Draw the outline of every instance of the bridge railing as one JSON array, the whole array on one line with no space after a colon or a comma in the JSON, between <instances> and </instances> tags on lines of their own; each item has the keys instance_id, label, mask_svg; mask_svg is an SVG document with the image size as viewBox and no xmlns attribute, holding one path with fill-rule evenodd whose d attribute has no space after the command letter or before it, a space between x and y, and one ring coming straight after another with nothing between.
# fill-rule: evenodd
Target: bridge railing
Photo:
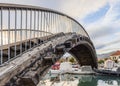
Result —
<instances>
[{"instance_id":1,"label":"bridge railing","mask_svg":"<svg viewBox=\"0 0 120 86\"><path fill-rule=\"evenodd\" d=\"M62 32L66 33L71 32L75 32L89 38L88 34L87 33L84 29L77 21L70 17L64 14L50 9L38 7L32 6L21 5L9 4L5 4L1 3L0 6L0 64L2 64L7 61L8 61L12 58L16 57L17 53L22 54L19 50L20 48L21 50L20 45L18 51L17 50L18 47L17 42L18 44L25 41L25 44L21 44L24 45L26 51L28 45L32 46L31 42L35 41L34 40L34 38L36 38L50 36L50 35ZM4 61L2 60L6 57L9 57ZM12 48L11 45L13 44L14 44ZM30 42L29 42L25 40L29 40ZM11 52L14 51L14 53ZM31 40L32 38L33 40Z\"/></svg>"}]
</instances>

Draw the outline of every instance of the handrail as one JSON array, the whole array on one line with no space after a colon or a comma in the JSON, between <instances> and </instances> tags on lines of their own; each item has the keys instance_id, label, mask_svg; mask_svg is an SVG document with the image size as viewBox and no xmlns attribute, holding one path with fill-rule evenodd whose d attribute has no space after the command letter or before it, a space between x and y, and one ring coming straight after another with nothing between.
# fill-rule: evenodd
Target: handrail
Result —
<instances>
[{"instance_id":1,"label":"handrail","mask_svg":"<svg viewBox=\"0 0 120 86\"><path fill-rule=\"evenodd\" d=\"M60 15L65 16L74 21L78 24L80 25L80 28L81 26L86 33L89 38L90 38L87 32L81 24L73 18L61 12L56 11L52 9L41 7L36 6L24 5L16 4L12 4L0 3L0 7L4 7L2 8L6 9L10 8L17 9L15 8L20 9L24 9L35 10L39 10L49 12L55 13Z\"/></svg>"}]
</instances>

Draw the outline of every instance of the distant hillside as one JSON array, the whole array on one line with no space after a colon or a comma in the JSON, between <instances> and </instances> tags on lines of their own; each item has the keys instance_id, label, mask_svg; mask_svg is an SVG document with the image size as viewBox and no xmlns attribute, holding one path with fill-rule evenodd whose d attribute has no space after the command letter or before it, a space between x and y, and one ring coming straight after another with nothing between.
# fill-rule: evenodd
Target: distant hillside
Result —
<instances>
[{"instance_id":1,"label":"distant hillside","mask_svg":"<svg viewBox=\"0 0 120 86\"><path fill-rule=\"evenodd\" d=\"M106 58L113 54L113 53L117 51L113 51L111 52L102 54L98 54L97 57L100 58Z\"/></svg>"}]
</instances>

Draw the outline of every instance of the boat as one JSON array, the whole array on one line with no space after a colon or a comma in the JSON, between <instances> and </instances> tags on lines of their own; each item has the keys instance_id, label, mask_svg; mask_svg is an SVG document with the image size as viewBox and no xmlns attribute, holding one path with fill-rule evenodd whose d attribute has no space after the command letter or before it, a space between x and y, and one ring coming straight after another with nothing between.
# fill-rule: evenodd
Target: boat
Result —
<instances>
[{"instance_id":1,"label":"boat","mask_svg":"<svg viewBox=\"0 0 120 86\"><path fill-rule=\"evenodd\" d=\"M120 76L120 72L119 71L115 71L102 69L101 70L99 69L93 69L96 74L101 75L109 75Z\"/></svg>"}]
</instances>

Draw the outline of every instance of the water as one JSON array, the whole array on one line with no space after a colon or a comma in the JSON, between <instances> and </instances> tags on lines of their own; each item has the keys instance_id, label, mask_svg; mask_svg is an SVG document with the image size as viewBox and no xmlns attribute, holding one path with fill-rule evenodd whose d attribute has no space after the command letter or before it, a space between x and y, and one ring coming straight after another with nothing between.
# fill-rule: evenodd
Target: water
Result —
<instances>
[{"instance_id":1,"label":"water","mask_svg":"<svg viewBox=\"0 0 120 86\"><path fill-rule=\"evenodd\" d=\"M58 79L56 83L55 81L53 85L50 85L46 83L44 86L120 86L120 77L110 76L102 76L88 75L73 75L67 74L59 76L61 79L58 83ZM51 78L47 76L49 76L50 75L46 75L44 78L44 80L47 80ZM54 74L50 77L53 77L58 76ZM59 83L63 82L62 85ZM40 85L39 85L37 86L42 86Z\"/></svg>"},{"instance_id":2,"label":"water","mask_svg":"<svg viewBox=\"0 0 120 86\"><path fill-rule=\"evenodd\" d=\"M79 82L77 86L120 86L120 77L106 76L98 76L88 75L84 76L86 75L82 76L78 76L81 78L79 78Z\"/></svg>"}]
</instances>

